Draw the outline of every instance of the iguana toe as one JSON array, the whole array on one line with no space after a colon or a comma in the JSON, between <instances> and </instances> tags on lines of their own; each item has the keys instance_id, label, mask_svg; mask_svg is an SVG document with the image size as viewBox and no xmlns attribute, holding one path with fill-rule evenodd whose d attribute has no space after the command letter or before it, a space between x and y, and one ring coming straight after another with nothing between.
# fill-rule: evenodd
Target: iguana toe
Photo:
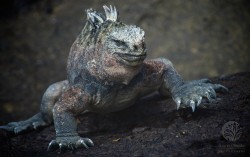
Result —
<instances>
[{"instance_id":1,"label":"iguana toe","mask_svg":"<svg viewBox=\"0 0 250 157\"><path fill-rule=\"evenodd\" d=\"M53 140L50 142L47 150L50 151L54 151L59 150L59 152L64 152L68 150L74 151L75 150L80 148L84 148L88 149L90 147L94 146L94 144L92 140L88 138L82 138L79 136L67 136L63 137L57 137L56 140Z\"/></svg>"}]
</instances>

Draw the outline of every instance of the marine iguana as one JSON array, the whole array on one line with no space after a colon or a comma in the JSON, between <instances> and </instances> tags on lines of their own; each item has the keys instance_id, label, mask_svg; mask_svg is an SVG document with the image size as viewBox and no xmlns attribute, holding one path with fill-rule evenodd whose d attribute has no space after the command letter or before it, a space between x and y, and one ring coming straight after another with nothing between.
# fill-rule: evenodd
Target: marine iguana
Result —
<instances>
[{"instance_id":1,"label":"marine iguana","mask_svg":"<svg viewBox=\"0 0 250 157\"><path fill-rule=\"evenodd\" d=\"M184 81L174 68L172 63L167 58L160 58L149 60L145 59L147 53L145 43L145 32L137 26L124 24L118 20L118 16L116 8L111 6L103 6L105 14L100 13L92 9L86 10L87 16L87 21L82 31L71 47L67 63L67 79L50 85L42 97L40 112L27 120L18 122L12 122L0 128L13 132L18 134L26 130L35 129L54 124L56 132L56 139L51 141L48 147L49 150L71 150L84 147L87 148L94 145L91 139L80 137L77 132L76 116L84 112L106 113L118 111L133 105L137 99L153 92L156 91L165 96L171 96L176 103L178 111L180 106L185 107L191 107L194 113L196 107L200 105L203 98L210 100L216 98L216 91L226 92L229 89L219 84L211 84L208 79L204 79L192 81Z\"/></svg>"}]
</instances>

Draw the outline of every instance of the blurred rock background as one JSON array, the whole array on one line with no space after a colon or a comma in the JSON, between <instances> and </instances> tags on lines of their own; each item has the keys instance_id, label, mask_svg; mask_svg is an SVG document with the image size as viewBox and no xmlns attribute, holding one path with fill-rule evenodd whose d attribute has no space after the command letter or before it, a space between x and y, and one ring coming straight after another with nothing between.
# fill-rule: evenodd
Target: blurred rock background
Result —
<instances>
[{"instance_id":1,"label":"blurred rock background","mask_svg":"<svg viewBox=\"0 0 250 157\"><path fill-rule=\"evenodd\" d=\"M66 62L70 46L85 24L86 16L84 10L92 7L99 11L103 11L102 6L105 4L115 5L120 14L120 18L124 23L137 25L144 29L146 33L146 39L149 58L161 57L165 57L171 60L181 75L186 79L195 79L218 76L244 71L249 71L250 63L250 3L246 0L145 0L128 0L124 1L120 0L74 0L70 1L66 0L10 0L1 2L0 11L0 76L1 80L0 85L0 125L10 121L24 119L29 117L39 111L40 100L43 93L50 84L66 78Z\"/></svg>"}]
</instances>

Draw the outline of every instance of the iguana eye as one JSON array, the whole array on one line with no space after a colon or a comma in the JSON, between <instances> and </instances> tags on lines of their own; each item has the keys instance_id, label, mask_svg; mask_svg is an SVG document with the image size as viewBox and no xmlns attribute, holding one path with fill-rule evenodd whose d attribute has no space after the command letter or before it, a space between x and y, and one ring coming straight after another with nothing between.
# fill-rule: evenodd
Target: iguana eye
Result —
<instances>
[{"instance_id":1,"label":"iguana eye","mask_svg":"<svg viewBox=\"0 0 250 157\"><path fill-rule=\"evenodd\" d=\"M128 45L123 41L119 40L115 40L115 38L113 41L116 45L118 47L126 47Z\"/></svg>"}]
</instances>

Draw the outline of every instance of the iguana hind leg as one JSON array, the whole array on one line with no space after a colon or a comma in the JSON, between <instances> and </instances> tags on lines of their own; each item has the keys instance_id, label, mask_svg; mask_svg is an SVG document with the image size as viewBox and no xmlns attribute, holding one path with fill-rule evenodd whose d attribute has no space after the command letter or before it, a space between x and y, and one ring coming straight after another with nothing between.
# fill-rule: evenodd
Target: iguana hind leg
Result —
<instances>
[{"instance_id":1,"label":"iguana hind leg","mask_svg":"<svg viewBox=\"0 0 250 157\"><path fill-rule=\"evenodd\" d=\"M68 89L68 81L66 80L58 82L57 82L49 86L44 94L42 98L40 110L41 111L32 117L26 120L17 122L11 122L4 126L0 126L0 128L4 129L8 131L15 132L13 133L18 134L24 131L36 129L52 124L53 120L53 115L52 110L56 102L63 92L67 89Z\"/></svg>"}]
</instances>

